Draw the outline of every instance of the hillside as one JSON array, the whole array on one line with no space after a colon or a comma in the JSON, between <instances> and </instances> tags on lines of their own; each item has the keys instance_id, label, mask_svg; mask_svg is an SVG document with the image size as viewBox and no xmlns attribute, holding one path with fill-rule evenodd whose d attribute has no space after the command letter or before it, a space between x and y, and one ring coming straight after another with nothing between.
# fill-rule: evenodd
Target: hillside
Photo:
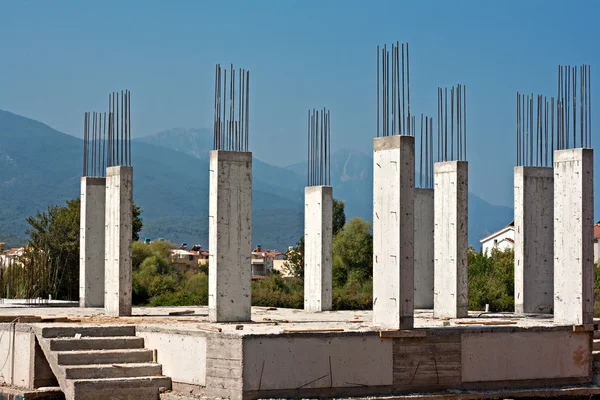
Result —
<instances>
[{"instance_id":1,"label":"hillside","mask_svg":"<svg viewBox=\"0 0 600 400\"><path fill-rule=\"evenodd\" d=\"M177 242L199 243L207 248L208 182L208 153L211 147L212 134L206 129L174 129L154 135L134 140L132 144L132 155L135 174L134 199L143 209L144 228L140 237L156 238L161 237ZM57 131L42 123L0 110L0 221L0 241L9 239L11 243L19 243L27 228L25 217L52 204L61 203L78 195L81 170L82 140ZM303 232L303 192L305 184L306 164L302 163L281 168L253 159L253 242L268 248L285 249L296 242ZM335 197L345 201L347 217L360 216L368 220L372 220L372 156L353 150L340 150L332 154L331 175ZM470 192L469 242L479 249L478 239L503 226L512 219L512 208L492 206Z\"/></svg>"}]
</instances>

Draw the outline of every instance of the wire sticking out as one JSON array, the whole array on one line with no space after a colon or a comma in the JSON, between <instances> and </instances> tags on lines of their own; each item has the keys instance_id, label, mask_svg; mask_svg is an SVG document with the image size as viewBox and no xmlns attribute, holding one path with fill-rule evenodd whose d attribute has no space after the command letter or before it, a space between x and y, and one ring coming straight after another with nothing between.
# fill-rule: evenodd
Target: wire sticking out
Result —
<instances>
[{"instance_id":1,"label":"wire sticking out","mask_svg":"<svg viewBox=\"0 0 600 400\"><path fill-rule=\"evenodd\" d=\"M216 64L215 74L214 122L213 143L213 150L241 151L243 152L248 151L249 109L249 92L250 72L240 68L238 73L237 94L236 93L236 71L231 63L230 68L229 93L227 93L227 69L222 68L220 64ZM236 113L236 95L238 100L237 107L237 116Z\"/></svg>"},{"instance_id":2,"label":"wire sticking out","mask_svg":"<svg viewBox=\"0 0 600 400\"><path fill-rule=\"evenodd\" d=\"M330 185L331 179L330 161L331 145L331 134L330 111L324 108L321 111L313 109L308 111L308 129L307 133L308 145L308 186L317 186Z\"/></svg>"}]
</instances>

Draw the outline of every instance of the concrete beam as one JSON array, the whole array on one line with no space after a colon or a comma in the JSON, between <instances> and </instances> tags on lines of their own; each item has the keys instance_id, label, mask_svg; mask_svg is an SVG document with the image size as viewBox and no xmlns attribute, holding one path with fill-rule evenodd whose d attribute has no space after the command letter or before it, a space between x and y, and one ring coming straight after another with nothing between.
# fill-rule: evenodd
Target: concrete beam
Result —
<instances>
[{"instance_id":1,"label":"concrete beam","mask_svg":"<svg viewBox=\"0 0 600 400\"><path fill-rule=\"evenodd\" d=\"M251 248L252 226L252 153L217 150L210 152L210 188L209 211L209 319L214 322L247 321L251 319Z\"/></svg>"},{"instance_id":2,"label":"concrete beam","mask_svg":"<svg viewBox=\"0 0 600 400\"><path fill-rule=\"evenodd\" d=\"M433 309L434 303L434 189L418 188L415 191L414 214L414 226L415 230L414 243L414 278L415 283L414 306L417 309Z\"/></svg>"},{"instance_id":3,"label":"concrete beam","mask_svg":"<svg viewBox=\"0 0 600 400\"><path fill-rule=\"evenodd\" d=\"M554 322L562 324L588 324L593 322L594 304L593 229L594 222L593 179L593 149L576 148L554 151L554 316Z\"/></svg>"},{"instance_id":4,"label":"concrete beam","mask_svg":"<svg viewBox=\"0 0 600 400\"><path fill-rule=\"evenodd\" d=\"M116 166L107 168L106 173L105 250L105 292L104 303L105 311L108 315L123 316L129 316L132 312L132 247L133 199L133 168L129 166Z\"/></svg>"},{"instance_id":5,"label":"concrete beam","mask_svg":"<svg viewBox=\"0 0 600 400\"><path fill-rule=\"evenodd\" d=\"M331 186L311 186L305 188L305 221L304 238L304 307L305 311L312 311L317 312L331 310L332 304L332 215L333 199Z\"/></svg>"},{"instance_id":6,"label":"concrete beam","mask_svg":"<svg viewBox=\"0 0 600 400\"><path fill-rule=\"evenodd\" d=\"M515 232L514 255L515 285L515 312L520 313L553 313L554 257L554 173L552 168L540 167L527 167L519 166L514 168L514 226Z\"/></svg>"},{"instance_id":7,"label":"concrete beam","mask_svg":"<svg viewBox=\"0 0 600 400\"><path fill-rule=\"evenodd\" d=\"M414 160L414 136L388 136L374 139L373 222L373 322L376 326L395 329L412 329L414 324Z\"/></svg>"},{"instance_id":8,"label":"concrete beam","mask_svg":"<svg viewBox=\"0 0 600 400\"><path fill-rule=\"evenodd\" d=\"M79 297L80 307L104 307L104 288L105 270L104 266L105 236L105 223L106 179L99 177L81 177L80 204L80 262Z\"/></svg>"},{"instance_id":9,"label":"concrete beam","mask_svg":"<svg viewBox=\"0 0 600 400\"><path fill-rule=\"evenodd\" d=\"M434 317L459 318L468 317L468 163L464 161L435 162L434 169L434 251L435 255L434 268Z\"/></svg>"}]
</instances>

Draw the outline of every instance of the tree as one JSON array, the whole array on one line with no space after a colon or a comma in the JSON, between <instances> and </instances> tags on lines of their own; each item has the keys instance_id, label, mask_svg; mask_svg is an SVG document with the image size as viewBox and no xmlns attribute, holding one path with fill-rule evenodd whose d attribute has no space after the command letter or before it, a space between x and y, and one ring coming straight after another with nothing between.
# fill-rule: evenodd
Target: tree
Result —
<instances>
[{"instance_id":1,"label":"tree","mask_svg":"<svg viewBox=\"0 0 600 400\"><path fill-rule=\"evenodd\" d=\"M345 211L345 205L344 201L333 198L332 217L332 233L334 237L344 226L346 222Z\"/></svg>"},{"instance_id":2,"label":"tree","mask_svg":"<svg viewBox=\"0 0 600 400\"><path fill-rule=\"evenodd\" d=\"M373 248L373 241L370 223L359 217L355 217L349 221L335 237L333 241L333 280L339 285L343 285L348 281L363 282L372 276Z\"/></svg>"},{"instance_id":3,"label":"tree","mask_svg":"<svg viewBox=\"0 0 600 400\"><path fill-rule=\"evenodd\" d=\"M294 248L287 251L287 259L283 267L284 271L289 275L295 277L303 279L304 275L304 237L301 237Z\"/></svg>"},{"instance_id":4,"label":"tree","mask_svg":"<svg viewBox=\"0 0 600 400\"><path fill-rule=\"evenodd\" d=\"M66 201L66 206L52 205L48 207L47 211L38 211L36 215L25 218L30 227L26 232L29 236L27 250L21 260L19 267L21 271L7 271L2 282L2 287L10 286L10 297L38 297L47 298L51 294L53 298L74 300L78 298L79 280L80 203L80 198ZM133 205L132 239L137 238L142 227L141 210L137 205Z\"/></svg>"}]
</instances>

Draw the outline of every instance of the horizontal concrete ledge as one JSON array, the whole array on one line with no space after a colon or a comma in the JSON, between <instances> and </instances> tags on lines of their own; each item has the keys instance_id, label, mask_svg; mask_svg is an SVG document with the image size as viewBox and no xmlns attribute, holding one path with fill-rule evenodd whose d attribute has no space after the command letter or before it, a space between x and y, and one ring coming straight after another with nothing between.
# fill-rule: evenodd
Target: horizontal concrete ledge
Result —
<instances>
[{"instance_id":1,"label":"horizontal concrete ledge","mask_svg":"<svg viewBox=\"0 0 600 400\"><path fill-rule=\"evenodd\" d=\"M400 148L400 144L401 142L414 144L414 137L406 135L396 135L392 136L374 138L374 151L378 151L396 149Z\"/></svg>"},{"instance_id":2,"label":"horizontal concrete ledge","mask_svg":"<svg viewBox=\"0 0 600 400\"><path fill-rule=\"evenodd\" d=\"M542 178L549 178L553 177L553 167L544 167L522 166L517 166L513 168L515 173L525 177Z\"/></svg>"},{"instance_id":3,"label":"horizontal concrete ledge","mask_svg":"<svg viewBox=\"0 0 600 400\"><path fill-rule=\"evenodd\" d=\"M331 192L332 194L332 186L320 185L318 186L306 186L305 189L305 193L309 193L322 191L326 193L327 192Z\"/></svg>"},{"instance_id":4,"label":"horizontal concrete ledge","mask_svg":"<svg viewBox=\"0 0 600 400\"><path fill-rule=\"evenodd\" d=\"M10 386L2 386L0 389L0 399L21 399L19 400L47 399L51 400L64 399L64 395L60 387L43 387L36 389L27 389Z\"/></svg>"},{"instance_id":5,"label":"horizontal concrete ledge","mask_svg":"<svg viewBox=\"0 0 600 400\"><path fill-rule=\"evenodd\" d=\"M468 165L468 161L447 161L443 162L438 162L434 164L434 174L449 173L455 172L461 169L466 169Z\"/></svg>"},{"instance_id":6,"label":"horizontal concrete ledge","mask_svg":"<svg viewBox=\"0 0 600 400\"><path fill-rule=\"evenodd\" d=\"M106 180L106 178L102 177L97 177L87 176L81 178L84 183L85 181L87 185L92 186L105 186Z\"/></svg>"},{"instance_id":7,"label":"horizontal concrete ledge","mask_svg":"<svg viewBox=\"0 0 600 400\"><path fill-rule=\"evenodd\" d=\"M553 161L556 162L564 162L581 160L584 157L590 157L593 153L593 149L587 148L573 148L575 149L554 150Z\"/></svg>"},{"instance_id":8,"label":"horizontal concrete ledge","mask_svg":"<svg viewBox=\"0 0 600 400\"><path fill-rule=\"evenodd\" d=\"M116 176L127 173L132 174L133 170L133 166L114 166L112 167L108 167L106 170L106 175L107 177L112 176Z\"/></svg>"},{"instance_id":9,"label":"horizontal concrete ledge","mask_svg":"<svg viewBox=\"0 0 600 400\"><path fill-rule=\"evenodd\" d=\"M252 162L252 152L242 152L222 150L214 150L210 151L211 155L217 156L219 161L243 162Z\"/></svg>"}]
</instances>

